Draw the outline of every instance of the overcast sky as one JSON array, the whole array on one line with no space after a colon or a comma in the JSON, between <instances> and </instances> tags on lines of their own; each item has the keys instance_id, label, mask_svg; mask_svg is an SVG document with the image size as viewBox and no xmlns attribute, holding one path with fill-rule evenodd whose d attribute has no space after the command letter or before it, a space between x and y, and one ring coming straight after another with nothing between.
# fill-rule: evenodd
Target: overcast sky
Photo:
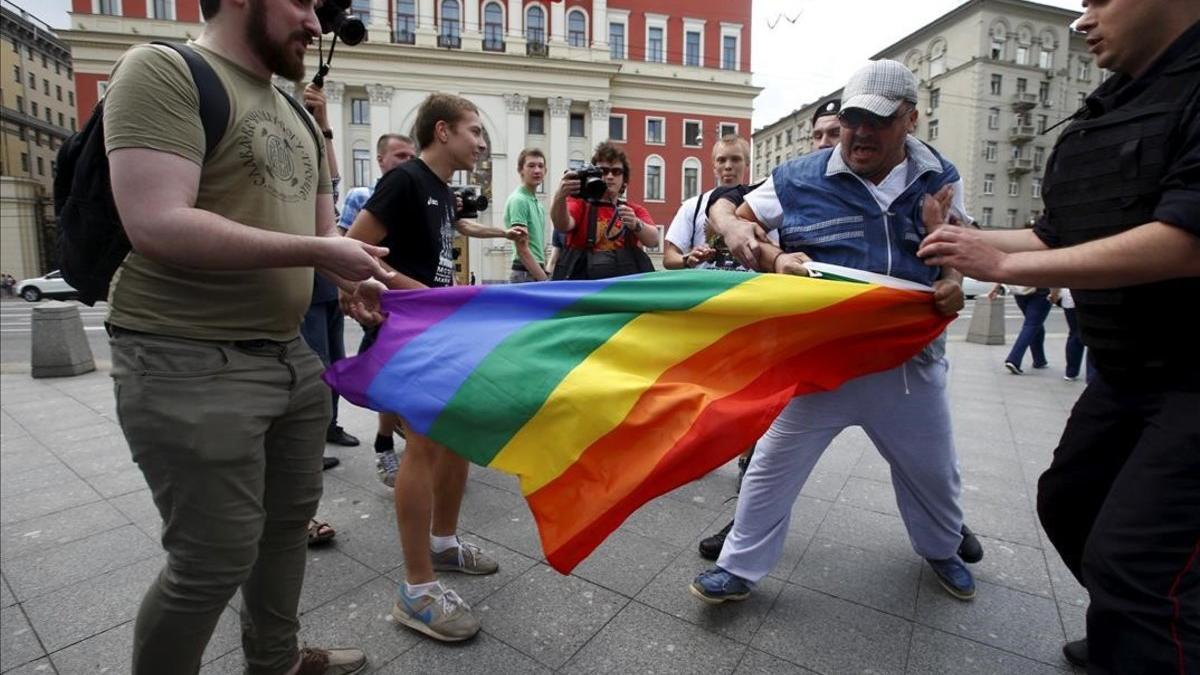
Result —
<instances>
[{"instance_id":1,"label":"overcast sky","mask_svg":"<svg viewBox=\"0 0 1200 675\"><path fill-rule=\"evenodd\" d=\"M764 89L755 102L753 126L758 128L843 85L851 73L872 55L961 4L964 0L923 0L919 2L890 0L753 0L752 57L755 84ZM17 4L32 11L53 27L69 26L67 11L71 0L15 0ZM1045 4L1080 11L1081 0L1041 0Z\"/></svg>"}]
</instances>

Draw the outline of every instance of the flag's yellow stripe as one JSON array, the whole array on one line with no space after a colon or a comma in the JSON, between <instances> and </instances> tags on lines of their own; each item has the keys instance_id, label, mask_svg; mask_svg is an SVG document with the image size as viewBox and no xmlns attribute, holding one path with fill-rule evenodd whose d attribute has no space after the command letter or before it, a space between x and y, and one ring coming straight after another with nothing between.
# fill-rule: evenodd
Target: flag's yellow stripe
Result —
<instances>
[{"instance_id":1,"label":"flag's yellow stripe","mask_svg":"<svg viewBox=\"0 0 1200 675\"><path fill-rule=\"evenodd\" d=\"M781 275L760 275L726 291L685 312L649 313L636 317L571 371L550 395L535 416L530 419L497 454L489 466L522 476L522 493L529 494L549 483L579 458L586 448L623 421L642 394L669 368L742 326L774 317L812 312L872 290L874 285L802 280Z\"/></svg>"}]
</instances>

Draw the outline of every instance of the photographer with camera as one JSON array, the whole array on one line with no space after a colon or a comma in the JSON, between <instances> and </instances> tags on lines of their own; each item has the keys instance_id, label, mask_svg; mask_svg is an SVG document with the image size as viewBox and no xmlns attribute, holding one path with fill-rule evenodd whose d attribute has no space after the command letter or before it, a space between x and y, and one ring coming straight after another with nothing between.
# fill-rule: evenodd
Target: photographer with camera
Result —
<instances>
[{"instance_id":1,"label":"photographer with camera","mask_svg":"<svg viewBox=\"0 0 1200 675\"><path fill-rule=\"evenodd\" d=\"M499 229L460 218L463 213L455 208L455 197L447 183L456 170L472 170L486 147L478 109L469 101L457 96L434 93L420 105L414 127L421 155L387 172L349 230L348 236L364 242L391 246L383 261L397 272L385 288L408 289L451 286L454 271L453 230L475 237L504 237L515 241L527 237L523 228ZM479 631L479 622L461 597L438 582L434 571L450 571L476 575L496 573L499 565L476 546L459 540L455 532L468 473L467 461L401 422L407 443L395 477L394 501L403 552L405 581L399 585L393 616L398 622L441 641L467 640ZM361 283L354 293L343 295L343 307L352 314L379 323L379 298L386 286L376 281ZM470 198L463 200L466 207L479 206Z\"/></svg>"},{"instance_id":2,"label":"photographer with camera","mask_svg":"<svg viewBox=\"0 0 1200 675\"><path fill-rule=\"evenodd\" d=\"M600 279L654 271L653 265L641 247L659 245L659 235L650 215L643 206L622 199L630 178L629 162L624 152L611 142L602 142L595 150L591 164L566 173L552 201L550 216L556 230L567 234L567 248L554 269L553 279Z\"/></svg>"}]
</instances>

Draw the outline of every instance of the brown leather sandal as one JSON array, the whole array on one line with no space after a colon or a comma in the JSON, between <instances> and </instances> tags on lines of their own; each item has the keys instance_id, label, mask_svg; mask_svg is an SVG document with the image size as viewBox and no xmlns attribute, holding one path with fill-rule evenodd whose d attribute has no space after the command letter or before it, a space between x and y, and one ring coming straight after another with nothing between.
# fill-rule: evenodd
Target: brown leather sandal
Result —
<instances>
[{"instance_id":1,"label":"brown leather sandal","mask_svg":"<svg viewBox=\"0 0 1200 675\"><path fill-rule=\"evenodd\" d=\"M310 520L308 528L308 546L315 546L323 544L333 539L336 535L335 529L327 522L314 518Z\"/></svg>"}]
</instances>

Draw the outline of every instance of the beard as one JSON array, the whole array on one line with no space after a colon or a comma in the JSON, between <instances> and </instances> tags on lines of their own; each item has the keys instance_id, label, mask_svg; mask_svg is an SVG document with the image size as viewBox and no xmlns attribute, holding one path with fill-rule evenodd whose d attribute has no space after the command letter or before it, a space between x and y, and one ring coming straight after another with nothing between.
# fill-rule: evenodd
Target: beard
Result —
<instances>
[{"instance_id":1,"label":"beard","mask_svg":"<svg viewBox=\"0 0 1200 675\"><path fill-rule=\"evenodd\" d=\"M294 40L303 40L306 44L311 41L311 36L304 30L294 32L280 42L271 42L267 29L267 11L262 0L250 0L248 21L246 25L246 40L256 55L271 72L292 81L298 81L304 77L305 69L302 55L298 57L291 47Z\"/></svg>"}]
</instances>

